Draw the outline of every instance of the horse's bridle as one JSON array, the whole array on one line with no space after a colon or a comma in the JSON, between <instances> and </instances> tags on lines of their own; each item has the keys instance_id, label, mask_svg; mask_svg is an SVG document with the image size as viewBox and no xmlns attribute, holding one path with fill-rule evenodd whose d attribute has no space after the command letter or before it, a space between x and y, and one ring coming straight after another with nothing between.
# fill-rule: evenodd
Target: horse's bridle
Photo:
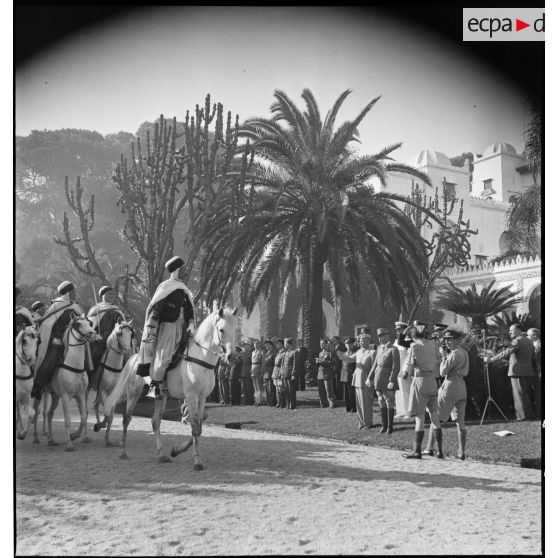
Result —
<instances>
[{"instance_id":1,"label":"horse's bridle","mask_svg":"<svg viewBox=\"0 0 558 558\"><path fill-rule=\"evenodd\" d=\"M117 373L122 372L123 368L118 369L110 367L106 365L106 362L110 349L118 355L121 355L125 352L120 342L121 332L122 328L126 328L130 329L133 336L133 329L130 325L126 324L127 325L121 325L119 331L116 335L117 339L118 347L122 352L118 352L112 345L108 345L106 350L101 361L100 366L105 369L111 372Z\"/></svg>"},{"instance_id":2,"label":"horse's bridle","mask_svg":"<svg viewBox=\"0 0 558 558\"><path fill-rule=\"evenodd\" d=\"M184 360L192 362L200 365L208 369L213 370L215 366L194 357L189 356L188 351L188 345L186 351L186 352L183 356ZM210 348L203 346L196 341L194 341L195 345L209 352L218 357L221 355ZM222 349L222 337L219 330L217 326L217 322L215 322L214 327L217 328L218 344Z\"/></svg>"}]
</instances>

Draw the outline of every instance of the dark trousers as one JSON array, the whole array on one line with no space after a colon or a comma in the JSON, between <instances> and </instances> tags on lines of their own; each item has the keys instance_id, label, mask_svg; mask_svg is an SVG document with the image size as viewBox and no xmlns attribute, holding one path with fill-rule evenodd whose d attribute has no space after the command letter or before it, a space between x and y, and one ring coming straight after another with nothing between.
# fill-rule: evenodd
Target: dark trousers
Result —
<instances>
[{"instance_id":1,"label":"dark trousers","mask_svg":"<svg viewBox=\"0 0 558 558\"><path fill-rule=\"evenodd\" d=\"M281 390L281 395L280 404L281 408L285 408L289 409L291 405L290 397L289 382L286 378L283 378Z\"/></svg>"},{"instance_id":2,"label":"dark trousers","mask_svg":"<svg viewBox=\"0 0 558 558\"><path fill-rule=\"evenodd\" d=\"M241 378L243 397L244 395L244 401L245 405L253 405L254 401L254 393L253 384L250 376Z\"/></svg>"},{"instance_id":3,"label":"dark trousers","mask_svg":"<svg viewBox=\"0 0 558 558\"><path fill-rule=\"evenodd\" d=\"M63 346L51 345L47 350L45 357L40 367L36 372L34 381L33 394L34 397L39 398L41 389L48 385L52 379L57 368L62 364L63 360L64 350Z\"/></svg>"},{"instance_id":4,"label":"dark trousers","mask_svg":"<svg viewBox=\"0 0 558 558\"><path fill-rule=\"evenodd\" d=\"M268 406L276 407L277 403L277 398L276 389L272 379L267 377L264 381L265 385L266 395L266 399Z\"/></svg>"},{"instance_id":5,"label":"dark trousers","mask_svg":"<svg viewBox=\"0 0 558 558\"><path fill-rule=\"evenodd\" d=\"M287 379L287 383L288 405L288 409L296 409L296 393L298 386L298 379Z\"/></svg>"},{"instance_id":6,"label":"dark trousers","mask_svg":"<svg viewBox=\"0 0 558 558\"><path fill-rule=\"evenodd\" d=\"M230 402L230 391L229 380L225 378L221 378L220 380L219 378L219 387L220 399L222 403L229 404Z\"/></svg>"},{"instance_id":7,"label":"dark trousers","mask_svg":"<svg viewBox=\"0 0 558 558\"><path fill-rule=\"evenodd\" d=\"M349 382L342 382L344 393L344 398L346 405L346 412L356 412L356 404L355 387Z\"/></svg>"},{"instance_id":8,"label":"dark trousers","mask_svg":"<svg viewBox=\"0 0 558 558\"><path fill-rule=\"evenodd\" d=\"M318 379L317 381L321 407L325 407L329 406L333 408L335 397L332 379L328 378L329 379Z\"/></svg>"},{"instance_id":9,"label":"dark trousers","mask_svg":"<svg viewBox=\"0 0 558 558\"><path fill-rule=\"evenodd\" d=\"M343 399L343 386L341 381L340 380L341 374L340 376L340 371L334 373L333 380L334 391L335 397L336 399L341 400Z\"/></svg>"},{"instance_id":10,"label":"dark trousers","mask_svg":"<svg viewBox=\"0 0 558 558\"><path fill-rule=\"evenodd\" d=\"M535 418L531 402L532 384L533 377L528 377L524 376L522 377L510 377L514 402L514 406L517 420L522 420Z\"/></svg>"},{"instance_id":11,"label":"dark trousers","mask_svg":"<svg viewBox=\"0 0 558 558\"><path fill-rule=\"evenodd\" d=\"M240 380L230 380L230 397L231 405L240 405L241 399L241 385Z\"/></svg>"},{"instance_id":12,"label":"dark trousers","mask_svg":"<svg viewBox=\"0 0 558 558\"><path fill-rule=\"evenodd\" d=\"M298 389L301 391L305 391L306 386L305 373L303 369L299 374L298 372Z\"/></svg>"}]
</instances>

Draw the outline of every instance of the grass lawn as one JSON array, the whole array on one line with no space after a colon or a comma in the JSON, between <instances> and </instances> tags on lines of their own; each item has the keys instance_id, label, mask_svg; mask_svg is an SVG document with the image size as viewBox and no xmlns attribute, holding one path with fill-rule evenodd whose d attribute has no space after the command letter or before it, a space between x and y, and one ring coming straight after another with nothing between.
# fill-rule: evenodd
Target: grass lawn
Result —
<instances>
[{"instance_id":1,"label":"grass lawn","mask_svg":"<svg viewBox=\"0 0 558 558\"><path fill-rule=\"evenodd\" d=\"M337 401L335 409L319 408L317 388L311 387L297 394L297 407L295 411L264 406L227 406L208 402L206 408L208 412L207 424L224 425L235 427L327 439L351 443L405 450L412 449L414 444L414 421L407 420L403 422L396 419L394 434L380 434L380 420L376 398L374 402L374 429L358 431L356 413L346 413L343 401ZM541 468L541 425L540 421L510 422L486 420L481 427L478 421L467 424L468 435L466 453L468 458L489 462L502 462L537 468ZM458 451L456 427L452 422L444 425L444 452L449 457L455 457ZM180 403L170 398L163 418L169 420L180 420ZM152 416L152 400L143 397L136 407L135 414L142 416ZM515 436L499 437L493 433L500 430L514 431ZM492 412L492 418L497 419L497 413ZM428 433L425 432L424 450Z\"/></svg>"}]
</instances>

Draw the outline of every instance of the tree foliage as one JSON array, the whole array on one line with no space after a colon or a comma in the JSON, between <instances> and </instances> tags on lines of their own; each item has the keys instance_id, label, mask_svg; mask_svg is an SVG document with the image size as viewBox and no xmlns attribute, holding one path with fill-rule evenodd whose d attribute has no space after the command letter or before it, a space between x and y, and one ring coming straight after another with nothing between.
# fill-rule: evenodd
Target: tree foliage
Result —
<instances>
[{"instance_id":1,"label":"tree foliage","mask_svg":"<svg viewBox=\"0 0 558 558\"><path fill-rule=\"evenodd\" d=\"M356 301L360 298L361 281L367 280L374 290L380 292L384 301L395 301L398 306L407 304L406 292L421 282L426 268L426 256L424 246L412 223L395 202L407 201L405 197L386 193L376 193L369 182L374 178L384 185L388 172L402 172L429 182L428 177L414 168L395 162L391 155L401 144L390 145L375 155L358 155L353 146L358 142L358 126L380 98L373 99L355 118L336 127L337 114L351 90L343 92L323 120L312 92L306 88L302 94L306 109L302 112L284 91L275 90L275 101L271 108L272 118L251 118L242 125L241 136L252 142L256 154L248 186L237 193L237 213L229 218L225 213L215 215L210 231L213 241L204 263L205 288L211 296L220 300L226 297L236 282L240 283L241 303L250 311L261 297L268 296L273 284L278 281L285 298L289 284L303 287L303 330L306 344L315 354L322 331L323 277L330 278L336 299L347 290ZM231 196L220 201L224 206L231 205Z\"/></svg>"}]
</instances>

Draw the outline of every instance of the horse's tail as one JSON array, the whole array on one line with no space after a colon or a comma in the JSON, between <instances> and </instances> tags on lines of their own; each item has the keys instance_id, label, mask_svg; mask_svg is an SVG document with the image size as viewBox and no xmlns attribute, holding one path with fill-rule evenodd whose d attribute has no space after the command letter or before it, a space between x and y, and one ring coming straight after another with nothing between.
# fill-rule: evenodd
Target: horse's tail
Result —
<instances>
[{"instance_id":1,"label":"horse's tail","mask_svg":"<svg viewBox=\"0 0 558 558\"><path fill-rule=\"evenodd\" d=\"M110 415L116 405L123 397L129 380L132 375L136 373L138 354L136 354L130 357L121 373L119 378L114 388L106 401L104 412L105 415Z\"/></svg>"}]
</instances>

